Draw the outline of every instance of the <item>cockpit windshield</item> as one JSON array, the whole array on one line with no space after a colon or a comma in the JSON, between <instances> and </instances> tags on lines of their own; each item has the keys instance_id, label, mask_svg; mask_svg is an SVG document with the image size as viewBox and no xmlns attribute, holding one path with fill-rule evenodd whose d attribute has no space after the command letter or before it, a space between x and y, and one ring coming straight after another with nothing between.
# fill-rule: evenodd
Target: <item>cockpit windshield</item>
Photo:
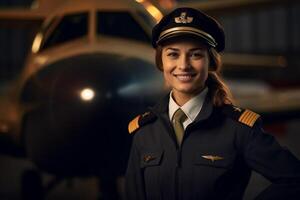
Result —
<instances>
[{"instance_id":1,"label":"cockpit windshield","mask_svg":"<svg viewBox=\"0 0 300 200\"><path fill-rule=\"evenodd\" d=\"M62 43L82 37L86 36L88 32L88 13L86 12L84 13L78 13L74 14L66 15L62 18L57 26L50 34L48 37L46 36L45 40L42 45L42 49L48 48L58 44Z\"/></svg>"},{"instance_id":2,"label":"cockpit windshield","mask_svg":"<svg viewBox=\"0 0 300 200\"><path fill-rule=\"evenodd\" d=\"M117 12L109 11L101 11L97 12L97 34L101 34L111 36L129 39L145 42L149 43L150 41L150 35L144 30L142 26L129 12L121 11Z\"/></svg>"}]
</instances>

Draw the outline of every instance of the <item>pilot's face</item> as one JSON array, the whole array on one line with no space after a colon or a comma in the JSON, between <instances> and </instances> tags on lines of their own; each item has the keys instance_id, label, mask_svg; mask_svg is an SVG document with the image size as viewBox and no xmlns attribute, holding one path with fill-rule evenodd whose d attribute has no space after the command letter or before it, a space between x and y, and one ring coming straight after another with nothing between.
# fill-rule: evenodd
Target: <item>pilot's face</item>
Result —
<instances>
[{"instance_id":1,"label":"pilot's face","mask_svg":"<svg viewBox=\"0 0 300 200\"><path fill-rule=\"evenodd\" d=\"M205 86L205 82L208 76L208 71L209 61L208 50L206 46L194 40L180 40L164 45L162 49L162 60L163 72L165 80L172 88L173 92L173 97L177 100L177 98L184 98L187 100L198 94Z\"/></svg>"}]
</instances>

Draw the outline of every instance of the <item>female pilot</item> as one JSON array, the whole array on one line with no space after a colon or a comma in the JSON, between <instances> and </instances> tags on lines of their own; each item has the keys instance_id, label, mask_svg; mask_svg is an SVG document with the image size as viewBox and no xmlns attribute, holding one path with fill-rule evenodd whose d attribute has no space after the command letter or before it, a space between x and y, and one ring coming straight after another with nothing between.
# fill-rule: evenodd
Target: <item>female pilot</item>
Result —
<instances>
[{"instance_id":1,"label":"female pilot","mask_svg":"<svg viewBox=\"0 0 300 200\"><path fill-rule=\"evenodd\" d=\"M221 60L219 53L225 48L225 37L222 27L216 20L197 10L190 8L178 8L163 18L153 29L152 43L156 50L156 62L158 69L162 71L165 81L171 88L170 93L146 113L135 118L129 125L129 132L134 133L134 137L126 175L126 191L128 200L176 200L191 200L230 199L235 200L242 199L252 171L257 171L273 183L256 198L258 199L300 199L300 167L299 160L288 151L280 146L271 135L264 133L260 124L260 116L252 111L234 106L231 97L230 92L220 77Z\"/></svg>"}]
</instances>

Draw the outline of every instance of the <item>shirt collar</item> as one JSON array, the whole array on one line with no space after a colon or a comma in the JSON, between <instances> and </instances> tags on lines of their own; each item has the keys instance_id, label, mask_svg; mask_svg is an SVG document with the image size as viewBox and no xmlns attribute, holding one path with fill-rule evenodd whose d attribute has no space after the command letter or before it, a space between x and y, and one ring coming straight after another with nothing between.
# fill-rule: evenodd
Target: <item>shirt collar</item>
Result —
<instances>
[{"instance_id":1,"label":"shirt collar","mask_svg":"<svg viewBox=\"0 0 300 200\"><path fill-rule=\"evenodd\" d=\"M174 100L172 96L172 91L170 92L169 99L169 117L171 121L174 114L178 108L181 108L186 115L190 121L194 121L197 116L200 112L202 108L208 90L207 86L204 90L194 97L187 102L182 106L180 107Z\"/></svg>"}]
</instances>

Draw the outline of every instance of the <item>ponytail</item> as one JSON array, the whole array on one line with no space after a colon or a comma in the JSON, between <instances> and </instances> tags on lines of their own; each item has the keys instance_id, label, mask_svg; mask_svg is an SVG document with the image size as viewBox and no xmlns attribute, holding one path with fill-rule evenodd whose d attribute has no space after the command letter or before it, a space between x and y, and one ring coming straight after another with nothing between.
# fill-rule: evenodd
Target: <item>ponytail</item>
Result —
<instances>
[{"instance_id":1,"label":"ponytail","mask_svg":"<svg viewBox=\"0 0 300 200\"><path fill-rule=\"evenodd\" d=\"M206 81L206 84L209 89L209 94L215 106L221 106L225 104L233 104L233 98L229 88L228 87L222 79L220 74L222 65L221 58L220 54L214 49L210 48L208 51L210 62L208 77Z\"/></svg>"}]
</instances>

